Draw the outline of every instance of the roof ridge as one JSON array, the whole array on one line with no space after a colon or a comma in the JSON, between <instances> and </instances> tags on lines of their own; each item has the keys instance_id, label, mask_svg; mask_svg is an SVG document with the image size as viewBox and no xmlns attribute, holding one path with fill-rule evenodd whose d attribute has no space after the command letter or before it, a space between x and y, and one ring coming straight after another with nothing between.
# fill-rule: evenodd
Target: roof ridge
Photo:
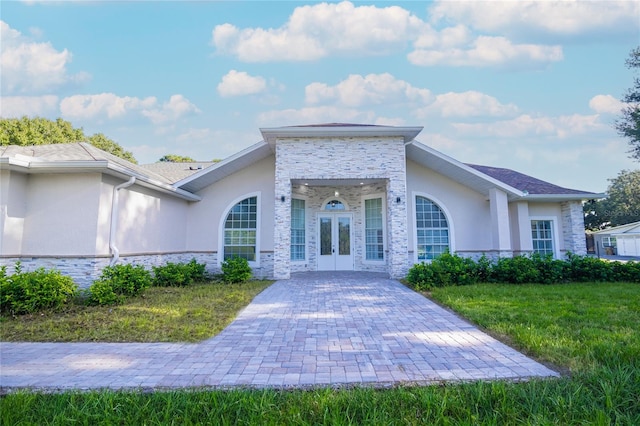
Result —
<instances>
[{"instance_id":1,"label":"roof ridge","mask_svg":"<svg viewBox=\"0 0 640 426\"><path fill-rule=\"evenodd\" d=\"M90 143L81 141L82 142L76 142L76 144L80 146L89 156L95 160L101 160L101 158L98 158L95 156L93 154L88 148L87 150L87 145L91 145L93 147Z\"/></svg>"}]
</instances>

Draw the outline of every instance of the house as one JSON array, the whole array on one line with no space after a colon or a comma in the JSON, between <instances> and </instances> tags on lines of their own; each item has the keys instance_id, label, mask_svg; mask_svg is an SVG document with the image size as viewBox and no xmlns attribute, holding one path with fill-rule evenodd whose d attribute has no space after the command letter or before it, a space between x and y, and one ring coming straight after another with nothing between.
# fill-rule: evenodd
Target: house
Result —
<instances>
[{"instance_id":1,"label":"house","mask_svg":"<svg viewBox=\"0 0 640 426\"><path fill-rule=\"evenodd\" d=\"M26 267L57 268L85 286L98 276L105 265L123 262L150 265L196 259L215 273L226 257L239 256L248 259L256 276L285 279L292 273L305 271L346 270L385 272L392 277L403 277L414 263L432 259L447 250L469 257L489 256L494 258L534 252L549 253L559 258L566 252L586 254L582 201L603 195L565 188L507 169L462 163L415 140L423 128L348 124L326 124L260 129L264 140L218 163L135 165L84 143L22 147L0 147L0 262L10 268L18 259Z\"/></svg>"},{"instance_id":2,"label":"house","mask_svg":"<svg viewBox=\"0 0 640 426\"><path fill-rule=\"evenodd\" d=\"M640 258L640 222L635 222L598 231L592 233L594 240L595 251L598 256L609 255L636 257Z\"/></svg>"}]
</instances>

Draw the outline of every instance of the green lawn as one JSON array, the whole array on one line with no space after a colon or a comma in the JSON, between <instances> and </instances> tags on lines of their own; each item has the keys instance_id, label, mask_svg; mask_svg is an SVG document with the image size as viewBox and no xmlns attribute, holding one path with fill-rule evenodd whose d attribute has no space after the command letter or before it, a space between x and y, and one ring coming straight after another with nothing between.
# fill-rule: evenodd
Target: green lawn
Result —
<instances>
[{"instance_id":1,"label":"green lawn","mask_svg":"<svg viewBox=\"0 0 640 426\"><path fill-rule=\"evenodd\" d=\"M559 379L535 380L519 383L501 381L385 389L370 388L295 390L196 390L147 393L130 391L70 392L59 394L20 392L4 396L1 402L1 424L154 424L279 425L283 424L318 425L350 424L355 425L409 425L414 424L561 425L636 425L640 424L640 332L640 284L567 284L563 285L478 285L434 290L432 297L539 359L559 365L572 373Z\"/></svg>"},{"instance_id":2,"label":"green lawn","mask_svg":"<svg viewBox=\"0 0 640 426\"><path fill-rule=\"evenodd\" d=\"M639 361L640 353L640 284L602 283L575 283L556 285L526 285L486 284L435 289L430 293L433 299L451 308L500 339L507 342L527 354L542 360L577 371L610 364L626 364Z\"/></svg>"},{"instance_id":3,"label":"green lawn","mask_svg":"<svg viewBox=\"0 0 640 426\"><path fill-rule=\"evenodd\" d=\"M111 306L85 306L72 304L57 312L2 318L0 336L2 341L73 342L97 341L102 342L196 342L215 336L233 320L240 309L246 306L257 294L270 285L273 281L252 281L241 284L203 283L184 287L152 287L146 290L142 296L131 298L121 305Z\"/></svg>"}]
</instances>

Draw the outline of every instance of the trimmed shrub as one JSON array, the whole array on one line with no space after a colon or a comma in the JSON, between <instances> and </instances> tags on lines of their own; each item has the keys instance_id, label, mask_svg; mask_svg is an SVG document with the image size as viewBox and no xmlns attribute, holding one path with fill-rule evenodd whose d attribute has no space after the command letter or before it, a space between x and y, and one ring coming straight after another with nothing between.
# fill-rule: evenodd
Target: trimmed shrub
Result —
<instances>
[{"instance_id":1,"label":"trimmed shrub","mask_svg":"<svg viewBox=\"0 0 640 426\"><path fill-rule=\"evenodd\" d=\"M10 276L6 276L6 268L0 268L0 310L4 313L9 313L15 315L32 313L48 309L55 309L72 300L78 291L78 287L70 277L62 275L59 271L40 268L32 272L22 272L19 262L16 266L16 273Z\"/></svg>"},{"instance_id":2,"label":"trimmed shrub","mask_svg":"<svg viewBox=\"0 0 640 426\"><path fill-rule=\"evenodd\" d=\"M135 266L130 264L117 264L119 265L109 266L104 268L99 279L94 282L89 290L90 294L89 299L89 304L103 305L120 303L127 297L139 295L147 288L151 285L151 274L143 266L139 265Z\"/></svg>"},{"instance_id":3,"label":"trimmed shrub","mask_svg":"<svg viewBox=\"0 0 640 426\"><path fill-rule=\"evenodd\" d=\"M469 285L477 282L479 267L472 259L464 257L446 252L427 263L423 262L411 268L406 279L420 290L426 290L435 287L441 287L455 285Z\"/></svg>"},{"instance_id":4,"label":"trimmed shrub","mask_svg":"<svg viewBox=\"0 0 640 426\"><path fill-rule=\"evenodd\" d=\"M624 263L616 261L610 263L611 271L611 280L621 282L629 282L640 283L640 262L635 262L631 261Z\"/></svg>"},{"instance_id":5,"label":"trimmed shrub","mask_svg":"<svg viewBox=\"0 0 640 426\"><path fill-rule=\"evenodd\" d=\"M408 272L407 281L411 284L413 288L419 291L423 291L428 290L436 286L432 283L434 283L434 272L430 265L422 261L421 263L413 265Z\"/></svg>"},{"instance_id":6,"label":"trimmed shrub","mask_svg":"<svg viewBox=\"0 0 640 426\"><path fill-rule=\"evenodd\" d=\"M534 266L538 271L538 283L546 284L561 283L569 281L568 272L568 262L558 259L554 259L552 255L542 255L534 252L530 257Z\"/></svg>"},{"instance_id":7,"label":"trimmed shrub","mask_svg":"<svg viewBox=\"0 0 640 426\"><path fill-rule=\"evenodd\" d=\"M250 279L252 275L252 270L248 262L245 258L238 257L234 257L223 261L221 266L222 272L222 278L225 283L235 283L244 282Z\"/></svg>"},{"instance_id":8,"label":"trimmed shrub","mask_svg":"<svg viewBox=\"0 0 640 426\"><path fill-rule=\"evenodd\" d=\"M582 282L594 281L599 282L609 281L612 277L612 262L603 261L599 258L583 256L579 256L569 252L567 255L569 267L569 277L571 281Z\"/></svg>"},{"instance_id":9,"label":"trimmed shrub","mask_svg":"<svg viewBox=\"0 0 640 426\"><path fill-rule=\"evenodd\" d=\"M206 277L205 274L205 264L198 264L194 258L188 263L173 263L169 262L162 266L154 266L153 269L154 275L152 283L155 286L169 287L170 286L185 286L190 285L196 282L204 281Z\"/></svg>"},{"instance_id":10,"label":"trimmed shrub","mask_svg":"<svg viewBox=\"0 0 640 426\"><path fill-rule=\"evenodd\" d=\"M640 262L611 262L588 256L579 256L569 253L568 260L558 260L549 255L533 254L529 256L518 256L510 258L500 258L496 263L483 256L476 262L471 259L445 253L429 263L423 262L415 265L408 271L407 280L416 290L421 291L444 286L472 284L478 282L510 283L517 284L531 283L554 284L558 283L591 281L600 282L629 282L640 283Z\"/></svg>"},{"instance_id":11,"label":"trimmed shrub","mask_svg":"<svg viewBox=\"0 0 640 426\"><path fill-rule=\"evenodd\" d=\"M518 284L539 282L540 278L540 274L535 264L531 258L526 256L517 256L513 257L507 257L499 258L493 267L492 274L493 281L498 282Z\"/></svg>"}]
</instances>

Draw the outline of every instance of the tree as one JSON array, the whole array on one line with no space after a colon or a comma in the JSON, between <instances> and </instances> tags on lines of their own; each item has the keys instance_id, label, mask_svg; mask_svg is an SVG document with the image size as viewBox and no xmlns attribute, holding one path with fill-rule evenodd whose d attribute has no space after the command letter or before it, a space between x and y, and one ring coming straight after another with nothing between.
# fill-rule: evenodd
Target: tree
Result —
<instances>
[{"instance_id":1,"label":"tree","mask_svg":"<svg viewBox=\"0 0 640 426\"><path fill-rule=\"evenodd\" d=\"M186 156L182 156L173 154L167 154L158 160L158 162L171 162L178 163L191 162L195 162L195 160L190 157Z\"/></svg>"},{"instance_id":2,"label":"tree","mask_svg":"<svg viewBox=\"0 0 640 426\"><path fill-rule=\"evenodd\" d=\"M121 146L101 133L87 137L81 128L74 128L71 123L60 118L54 121L40 117L30 118L25 116L21 118L0 119L0 146L12 145L27 146L66 143L87 142L99 149L134 163L138 163L131 152L125 150Z\"/></svg>"},{"instance_id":3,"label":"tree","mask_svg":"<svg viewBox=\"0 0 640 426\"><path fill-rule=\"evenodd\" d=\"M634 83L632 88L628 90L622 101L627 104L622 111L622 117L615 122L615 126L620 136L628 139L631 149L629 152L631 158L640 161L640 77L636 76L634 79ZM640 46L630 51L630 55L626 62L627 68L640 72Z\"/></svg>"},{"instance_id":4,"label":"tree","mask_svg":"<svg viewBox=\"0 0 640 426\"><path fill-rule=\"evenodd\" d=\"M592 200L584 204L585 220L585 228L592 230L598 230L610 226L617 226L638 221L640 221L640 169L629 171L625 170L621 171L617 177L609 180L610 184L607 191L607 198L600 200Z\"/></svg>"}]
</instances>

